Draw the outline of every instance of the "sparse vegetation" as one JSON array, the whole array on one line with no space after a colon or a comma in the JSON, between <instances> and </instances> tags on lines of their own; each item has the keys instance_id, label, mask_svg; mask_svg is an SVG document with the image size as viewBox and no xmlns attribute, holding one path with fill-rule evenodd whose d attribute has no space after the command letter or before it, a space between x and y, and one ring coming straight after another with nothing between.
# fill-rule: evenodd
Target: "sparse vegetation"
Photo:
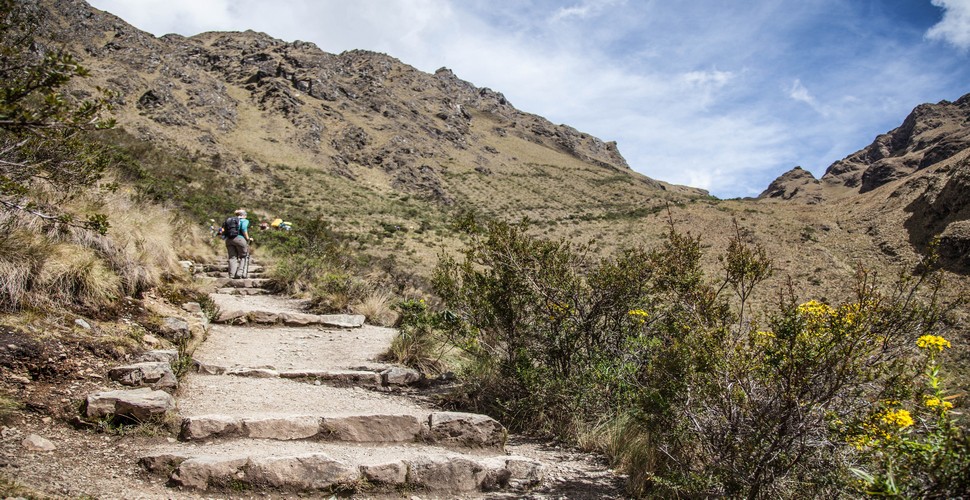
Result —
<instances>
[{"instance_id":1,"label":"sparse vegetation","mask_svg":"<svg viewBox=\"0 0 970 500\"><path fill-rule=\"evenodd\" d=\"M942 303L940 274L927 262L918 275L902 279L894 289L885 292L870 274L861 271L852 299L836 305L800 300L790 287L775 306L753 313L746 307L754 291L772 269L765 252L738 229L723 258L725 278L711 281L701 269L701 239L670 230L658 250L629 249L610 259L589 259L585 246L535 239L509 223L491 223L460 261L444 257L436 271L434 285L447 307L433 323L470 357L462 401L471 409L489 412L519 429L556 435L607 453L630 474L630 491L637 496L792 496L809 484L815 495L888 490L885 473L893 477L898 492L952 491L965 485L956 471L967 471L964 433L941 410L944 401L959 404L924 381L919 367L927 358L916 348L918 339L938 338L947 331L946 314L953 303ZM922 426L899 441L876 438L877 446L855 447L851 432L889 410L918 416ZM879 470L859 473L869 481L861 488L852 470ZM929 449L945 450L945 458L930 458ZM947 472L930 473L945 460ZM729 289L736 293L732 302L722 292Z\"/></svg>"}]
</instances>

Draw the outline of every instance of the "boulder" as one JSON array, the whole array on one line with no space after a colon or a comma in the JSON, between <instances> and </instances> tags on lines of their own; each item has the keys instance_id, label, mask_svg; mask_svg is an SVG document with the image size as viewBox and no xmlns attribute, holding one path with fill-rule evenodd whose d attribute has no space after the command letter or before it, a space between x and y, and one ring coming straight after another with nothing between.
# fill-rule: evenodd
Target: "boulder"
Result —
<instances>
[{"instance_id":1,"label":"boulder","mask_svg":"<svg viewBox=\"0 0 970 500\"><path fill-rule=\"evenodd\" d=\"M457 412L435 412L430 415L430 427L431 437L435 442L468 447L503 448L507 437L507 431L499 422L485 415Z\"/></svg>"},{"instance_id":2,"label":"boulder","mask_svg":"<svg viewBox=\"0 0 970 500\"><path fill-rule=\"evenodd\" d=\"M130 390L106 391L88 395L86 402L86 416L90 418L122 417L141 422L163 419L166 413L176 409L175 400L171 395L163 391L146 388Z\"/></svg>"}]
</instances>

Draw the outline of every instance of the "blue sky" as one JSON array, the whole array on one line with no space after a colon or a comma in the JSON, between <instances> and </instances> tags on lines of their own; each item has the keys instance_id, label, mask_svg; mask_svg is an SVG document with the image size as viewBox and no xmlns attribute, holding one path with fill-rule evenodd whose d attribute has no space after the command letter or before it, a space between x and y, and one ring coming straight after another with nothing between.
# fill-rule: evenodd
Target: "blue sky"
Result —
<instances>
[{"instance_id":1,"label":"blue sky","mask_svg":"<svg viewBox=\"0 0 970 500\"><path fill-rule=\"evenodd\" d=\"M917 104L957 99L970 91L970 0L300 0L88 0L93 6L116 14L137 27L155 34L254 29L288 41L310 40L327 52L362 49L384 52L426 72L447 67L472 84L502 92L517 108L616 142L632 168L656 179L703 188L722 198L757 195L777 176L799 164L819 177L828 165L868 145L876 136L898 126Z\"/></svg>"}]
</instances>

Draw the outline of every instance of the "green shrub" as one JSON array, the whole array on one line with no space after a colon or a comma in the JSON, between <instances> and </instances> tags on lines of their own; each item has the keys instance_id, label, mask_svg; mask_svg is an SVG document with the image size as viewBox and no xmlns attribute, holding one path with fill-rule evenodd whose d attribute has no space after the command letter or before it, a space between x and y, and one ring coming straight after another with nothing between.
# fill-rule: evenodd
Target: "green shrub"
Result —
<instances>
[{"instance_id":1,"label":"green shrub","mask_svg":"<svg viewBox=\"0 0 970 500\"><path fill-rule=\"evenodd\" d=\"M554 434L603 450L630 474L631 493L640 496L744 496L751 497L832 496L859 491L916 493L949 487L967 466L965 438L951 420L929 424L891 450L896 459L888 464L885 449L857 450L849 437L877 415L901 410L902 402L938 401L937 410L950 401L941 393L926 394L921 380L939 373L920 371L919 337L943 334L948 306L937 299L943 283L928 264L884 293L871 274L860 272L852 298L836 305L800 300L790 286L777 305L752 314L748 304L759 284L772 273L770 259L738 229L722 258L723 278L709 279L701 269L701 239L669 229L661 246L652 250L630 248L609 259L592 260L586 246L530 238L521 227L493 221L473 241L462 261L443 257L434 273L434 286L446 306L440 326L451 342L468 354L465 390L456 400L475 410L489 412L515 429ZM860 488L859 476L873 479ZM886 470L895 478L891 489Z\"/></svg>"}]
</instances>

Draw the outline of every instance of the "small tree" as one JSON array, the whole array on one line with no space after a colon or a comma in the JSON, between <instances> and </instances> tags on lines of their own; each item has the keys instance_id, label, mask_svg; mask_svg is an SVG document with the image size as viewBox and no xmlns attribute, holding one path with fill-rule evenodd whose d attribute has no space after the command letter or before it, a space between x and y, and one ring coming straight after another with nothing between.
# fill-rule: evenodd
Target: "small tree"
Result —
<instances>
[{"instance_id":1,"label":"small tree","mask_svg":"<svg viewBox=\"0 0 970 500\"><path fill-rule=\"evenodd\" d=\"M75 215L55 207L53 203L41 203L37 195L44 190L52 190L60 194L60 201L84 188L95 185L101 178L109 160L100 147L81 137L84 131L111 127L115 122L100 118L107 107L106 94L96 100L75 100L64 91L74 77L86 76L88 71L64 50L49 50L35 39L35 31L40 24L37 5L22 0L0 0L0 209L27 213L51 222L93 229L103 234L108 229L107 218L104 214L90 214L85 221L77 221Z\"/></svg>"}]
</instances>

